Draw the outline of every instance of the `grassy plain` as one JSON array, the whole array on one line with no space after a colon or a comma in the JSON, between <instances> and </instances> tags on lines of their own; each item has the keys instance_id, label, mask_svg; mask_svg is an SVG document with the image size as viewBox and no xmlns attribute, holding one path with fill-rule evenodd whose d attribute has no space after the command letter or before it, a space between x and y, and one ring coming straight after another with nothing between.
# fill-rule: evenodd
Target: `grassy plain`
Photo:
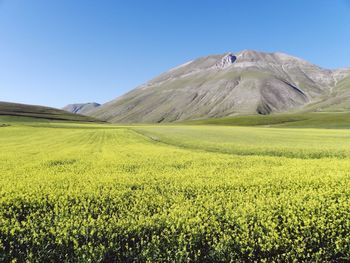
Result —
<instances>
[{"instance_id":1,"label":"grassy plain","mask_svg":"<svg viewBox=\"0 0 350 263\"><path fill-rule=\"evenodd\" d=\"M34 122L0 118L0 124L10 124L0 128L0 262L18 261L63 262L79 261L88 262L145 262L174 261L178 262L281 261L350 261L350 256L350 155L350 130L299 129L243 127L183 126L123 126L96 124L78 124L58 122Z\"/></svg>"},{"instance_id":2,"label":"grassy plain","mask_svg":"<svg viewBox=\"0 0 350 263\"><path fill-rule=\"evenodd\" d=\"M237 116L217 118L189 121L183 123L183 124L196 125L211 125L234 126L261 126L274 127L297 128L312 128L335 129L350 129L350 112L299 112L297 113L285 113L266 115Z\"/></svg>"}]
</instances>

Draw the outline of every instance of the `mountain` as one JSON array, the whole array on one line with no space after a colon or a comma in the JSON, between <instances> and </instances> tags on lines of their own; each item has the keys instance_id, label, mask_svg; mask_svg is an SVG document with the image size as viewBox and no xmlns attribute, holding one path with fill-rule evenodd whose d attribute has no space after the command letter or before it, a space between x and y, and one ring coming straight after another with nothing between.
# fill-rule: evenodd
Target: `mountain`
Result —
<instances>
[{"instance_id":1,"label":"mountain","mask_svg":"<svg viewBox=\"0 0 350 263\"><path fill-rule=\"evenodd\" d=\"M86 122L94 122L99 121L94 118L86 116L74 114L69 112L53 108L41 106L4 102L0 102L0 115L11 116L31 117L35 118L51 120L79 121Z\"/></svg>"},{"instance_id":2,"label":"mountain","mask_svg":"<svg viewBox=\"0 0 350 263\"><path fill-rule=\"evenodd\" d=\"M88 103L70 104L68 105L63 108L62 109L69 112L77 114L81 114L84 115L90 111L102 105L95 102L90 102L92 103Z\"/></svg>"},{"instance_id":3,"label":"mountain","mask_svg":"<svg viewBox=\"0 0 350 263\"><path fill-rule=\"evenodd\" d=\"M267 114L280 112L301 111L350 111L350 69L329 70L319 67L301 59L282 53L266 53L249 50L245 50L235 54L230 53L203 57L183 64L166 72L120 97L89 112L89 115L94 117L112 122L168 122L240 115Z\"/></svg>"}]
</instances>

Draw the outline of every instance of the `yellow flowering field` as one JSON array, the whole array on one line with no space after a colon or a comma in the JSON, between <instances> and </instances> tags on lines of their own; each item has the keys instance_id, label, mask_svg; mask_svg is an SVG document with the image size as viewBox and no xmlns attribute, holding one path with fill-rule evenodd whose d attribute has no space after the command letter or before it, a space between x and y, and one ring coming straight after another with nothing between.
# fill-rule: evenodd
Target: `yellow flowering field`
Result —
<instances>
[{"instance_id":1,"label":"yellow flowering field","mask_svg":"<svg viewBox=\"0 0 350 263\"><path fill-rule=\"evenodd\" d=\"M179 262L296 261L350 261L350 132L346 130L299 129L210 126L116 126L99 124L83 125L63 123L47 125L25 123L0 126L0 262L157 262L172 261Z\"/></svg>"}]
</instances>

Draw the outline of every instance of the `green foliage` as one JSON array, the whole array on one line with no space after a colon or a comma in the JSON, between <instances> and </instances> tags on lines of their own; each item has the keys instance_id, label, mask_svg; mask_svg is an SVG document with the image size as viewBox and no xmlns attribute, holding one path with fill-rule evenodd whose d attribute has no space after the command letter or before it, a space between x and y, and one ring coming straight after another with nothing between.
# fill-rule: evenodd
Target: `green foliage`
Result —
<instances>
[{"instance_id":1,"label":"green foliage","mask_svg":"<svg viewBox=\"0 0 350 263\"><path fill-rule=\"evenodd\" d=\"M72 125L63 123L52 126L12 126L0 129L0 262L153 262L172 261L179 262L296 261L322 262L350 260L350 193L350 165L348 151L349 136L347 131L339 130L275 129L232 127L185 127L181 126L125 127L98 125ZM244 154L244 148L249 148L249 155Z\"/></svg>"}]
</instances>

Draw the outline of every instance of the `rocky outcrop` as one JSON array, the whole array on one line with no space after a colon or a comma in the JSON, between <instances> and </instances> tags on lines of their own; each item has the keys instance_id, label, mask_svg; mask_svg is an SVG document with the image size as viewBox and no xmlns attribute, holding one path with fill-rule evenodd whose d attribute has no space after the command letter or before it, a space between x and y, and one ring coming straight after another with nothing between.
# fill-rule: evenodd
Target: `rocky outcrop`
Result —
<instances>
[{"instance_id":1,"label":"rocky outcrop","mask_svg":"<svg viewBox=\"0 0 350 263\"><path fill-rule=\"evenodd\" d=\"M222 69L224 69L230 66L235 62L236 58L235 56L230 53L228 54L222 58L220 62L217 64L215 65L219 68Z\"/></svg>"}]
</instances>

